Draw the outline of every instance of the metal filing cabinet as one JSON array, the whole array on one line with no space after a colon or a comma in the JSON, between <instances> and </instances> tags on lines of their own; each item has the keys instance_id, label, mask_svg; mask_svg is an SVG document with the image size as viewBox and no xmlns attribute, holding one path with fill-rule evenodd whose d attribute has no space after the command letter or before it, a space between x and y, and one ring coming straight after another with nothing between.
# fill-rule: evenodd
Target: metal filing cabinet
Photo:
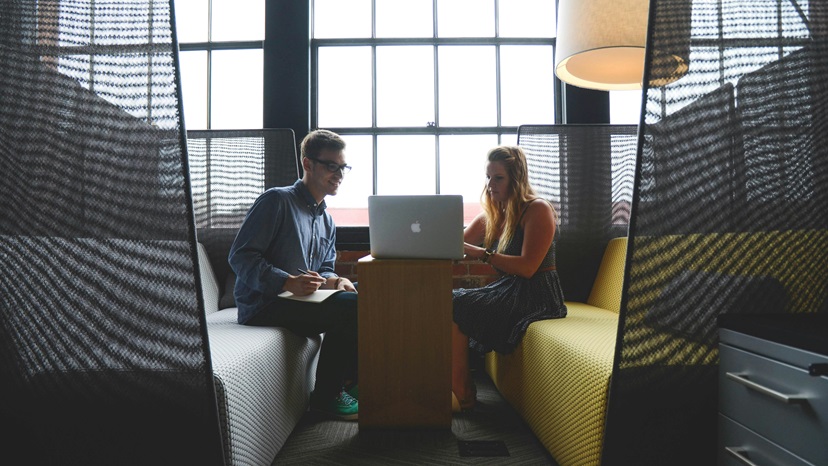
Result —
<instances>
[{"instance_id":1,"label":"metal filing cabinet","mask_svg":"<svg viewBox=\"0 0 828 466\"><path fill-rule=\"evenodd\" d=\"M806 465L828 466L828 328L825 315L795 316L734 316L733 320L720 319L719 414L719 432L718 461L720 466L737 466Z\"/></svg>"}]
</instances>

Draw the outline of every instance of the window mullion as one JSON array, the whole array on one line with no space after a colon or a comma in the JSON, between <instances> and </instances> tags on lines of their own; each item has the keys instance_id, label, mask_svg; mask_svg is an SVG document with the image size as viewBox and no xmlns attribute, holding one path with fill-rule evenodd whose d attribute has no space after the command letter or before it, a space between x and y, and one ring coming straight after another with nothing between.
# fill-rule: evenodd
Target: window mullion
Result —
<instances>
[{"instance_id":1,"label":"window mullion","mask_svg":"<svg viewBox=\"0 0 828 466\"><path fill-rule=\"evenodd\" d=\"M372 41L371 48L371 56L372 96L372 119L371 126L372 132L376 132L377 126L377 62L376 25L376 0L371 0L371 37Z\"/></svg>"},{"instance_id":2,"label":"window mullion","mask_svg":"<svg viewBox=\"0 0 828 466\"><path fill-rule=\"evenodd\" d=\"M376 24L376 0L371 0L371 37L372 41L371 50L371 57L372 69L371 73L372 79L372 118L371 127L373 143L372 146L373 184L372 193L376 195L378 192L378 141L377 126L378 122L377 113L377 63Z\"/></svg>"},{"instance_id":3,"label":"window mullion","mask_svg":"<svg viewBox=\"0 0 828 466\"><path fill-rule=\"evenodd\" d=\"M212 129L212 54L212 50L208 49L206 52L207 56L207 69L206 98L206 114L207 118L206 125L206 129ZM212 0L208 0L207 35L207 40L208 46L212 41Z\"/></svg>"},{"instance_id":4,"label":"window mullion","mask_svg":"<svg viewBox=\"0 0 828 466\"><path fill-rule=\"evenodd\" d=\"M501 87L501 45L499 41L500 37L499 30L499 0L494 0L495 16L495 37L496 41L495 50L495 57L496 97L496 125L498 128L498 143L500 140L502 122Z\"/></svg>"},{"instance_id":5,"label":"window mullion","mask_svg":"<svg viewBox=\"0 0 828 466\"><path fill-rule=\"evenodd\" d=\"M433 125L434 129L435 157L435 179L436 193L440 194L440 159L439 142L440 140L439 131L440 126L439 113L439 49L437 40L438 38L438 0L433 0L432 5L433 24L432 37L434 41L433 50L433 68L434 72L433 79L434 99L433 114L434 120Z\"/></svg>"},{"instance_id":6,"label":"window mullion","mask_svg":"<svg viewBox=\"0 0 828 466\"><path fill-rule=\"evenodd\" d=\"M435 184L436 194L440 194L440 179L441 175L440 170L440 158L439 141L439 137L435 132L434 137L434 142L435 148L434 152L435 156Z\"/></svg>"},{"instance_id":7,"label":"window mullion","mask_svg":"<svg viewBox=\"0 0 828 466\"><path fill-rule=\"evenodd\" d=\"M496 71L495 69L496 87L496 126L501 129L502 126L502 115L501 92L501 45L495 45L495 63Z\"/></svg>"}]
</instances>

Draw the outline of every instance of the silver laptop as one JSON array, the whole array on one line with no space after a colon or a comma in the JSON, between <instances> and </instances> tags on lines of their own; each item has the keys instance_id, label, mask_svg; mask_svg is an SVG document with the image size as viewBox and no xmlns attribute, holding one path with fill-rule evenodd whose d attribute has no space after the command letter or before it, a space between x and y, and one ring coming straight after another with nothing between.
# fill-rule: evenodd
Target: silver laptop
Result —
<instances>
[{"instance_id":1,"label":"silver laptop","mask_svg":"<svg viewBox=\"0 0 828 466\"><path fill-rule=\"evenodd\" d=\"M460 259L464 258L463 247L463 204L461 195L376 195L368 197L369 217L369 236L371 255L379 259Z\"/></svg>"}]
</instances>

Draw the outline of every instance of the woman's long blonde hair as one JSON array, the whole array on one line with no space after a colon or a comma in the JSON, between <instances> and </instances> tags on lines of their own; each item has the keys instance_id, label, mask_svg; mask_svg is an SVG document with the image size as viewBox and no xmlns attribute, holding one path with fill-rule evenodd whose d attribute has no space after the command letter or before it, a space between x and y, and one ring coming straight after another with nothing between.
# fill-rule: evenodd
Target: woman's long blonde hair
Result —
<instances>
[{"instance_id":1,"label":"woman's long blonde hair","mask_svg":"<svg viewBox=\"0 0 828 466\"><path fill-rule=\"evenodd\" d=\"M511 241L518 226L523 206L537 197L529 182L526 156L519 146L497 146L490 150L487 155L488 162L500 162L508 173L510 194L508 200L504 202L493 202L488 191L488 183L484 188L481 197L481 203L487 219L485 228L484 247L491 248L497 238L498 226L503 225L496 252L502 252Z\"/></svg>"}]
</instances>

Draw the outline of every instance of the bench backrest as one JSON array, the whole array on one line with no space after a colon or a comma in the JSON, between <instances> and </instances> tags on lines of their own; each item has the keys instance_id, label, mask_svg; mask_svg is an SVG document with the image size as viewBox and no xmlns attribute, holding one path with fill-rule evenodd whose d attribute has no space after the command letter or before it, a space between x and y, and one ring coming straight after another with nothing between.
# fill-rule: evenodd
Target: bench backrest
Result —
<instances>
[{"instance_id":1,"label":"bench backrest","mask_svg":"<svg viewBox=\"0 0 828 466\"><path fill-rule=\"evenodd\" d=\"M623 286L627 247L627 237L618 237L609 241L606 248L588 299L587 304L619 313Z\"/></svg>"},{"instance_id":2,"label":"bench backrest","mask_svg":"<svg viewBox=\"0 0 828 466\"><path fill-rule=\"evenodd\" d=\"M203 244L197 242L199 267L200 272L201 284L204 301L204 309L206 316L219 310L219 300L221 291L218 283L206 249Z\"/></svg>"}]
</instances>

